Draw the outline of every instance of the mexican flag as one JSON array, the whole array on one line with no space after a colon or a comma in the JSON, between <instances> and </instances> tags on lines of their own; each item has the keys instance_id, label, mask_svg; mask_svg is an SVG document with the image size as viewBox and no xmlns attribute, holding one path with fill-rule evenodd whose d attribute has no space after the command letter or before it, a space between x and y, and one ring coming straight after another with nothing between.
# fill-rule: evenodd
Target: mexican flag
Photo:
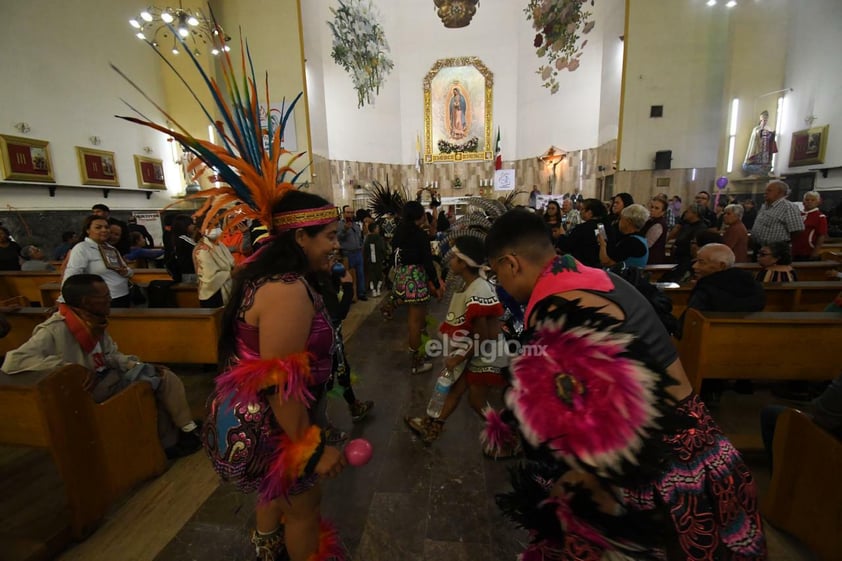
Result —
<instances>
[{"instance_id":1,"label":"mexican flag","mask_svg":"<svg viewBox=\"0 0 842 561\"><path fill-rule=\"evenodd\" d=\"M500 170L502 167L501 141L500 129L498 125L498 130L496 138L495 146L494 150L495 170Z\"/></svg>"}]
</instances>

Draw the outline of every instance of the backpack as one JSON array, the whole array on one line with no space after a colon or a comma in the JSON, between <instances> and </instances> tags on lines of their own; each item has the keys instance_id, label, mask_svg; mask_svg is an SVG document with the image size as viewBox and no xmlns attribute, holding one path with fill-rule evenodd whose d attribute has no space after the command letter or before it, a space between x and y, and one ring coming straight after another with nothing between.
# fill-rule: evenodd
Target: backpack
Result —
<instances>
[{"instance_id":1,"label":"backpack","mask_svg":"<svg viewBox=\"0 0 842 561\"><path fill-rule=\"evenodd\" d=\"M678 319L672 313L672 301L663 291L650 281L649 275L641 268L627 266L623 263L619 263L609 268L609 271L619 276L632 285L650 302L662 323L670 335L678 334L680 328Z\"/></svg>"}]
</instances>

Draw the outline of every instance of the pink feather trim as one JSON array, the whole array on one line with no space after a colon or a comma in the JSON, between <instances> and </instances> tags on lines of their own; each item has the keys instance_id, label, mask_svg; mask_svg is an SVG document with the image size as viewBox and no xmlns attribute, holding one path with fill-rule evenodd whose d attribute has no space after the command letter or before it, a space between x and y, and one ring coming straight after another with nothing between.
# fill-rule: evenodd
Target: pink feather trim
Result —
<instances>
[{"instance_id":1,"label":"pink feather trim","mask_svg":"<svg viewBox=\"0 0 842 561\"><path fill-rule=\"evenodd\" d=\"M480 440L485 451L489 454L495 457L506 451L512 446L514 438L514 433L512 427L503 420L501 414L490 406L488 406L482 411L485 418L485 425L480 434Z\"/></svg>"},{"instance_id":2,"label":"pink feather trim","mask_svg":"<svg viewBox=\"0 0 842 561\"><path fill-rule=\"evenodd\" d=\"M252 403L258 400L258 394L261 390L277 385L284 401L293 400L308 404L314 398L307 387L313 382L310 370L310 353L302 352L289 355L283 358L261 359L244 359L216 378L216 388L221 395L234 395L229 403Z\"/></svg>"},{"instance_id":3,"label":"pink feather trim","mask_svg":"<svg viewBox=\"0 0 842 561\"><path fill-rule=\"evenodd\" d=\"M282 496L287 497L290 490L305 473L305 468L322 441L322 435L321 428L316 425L310 425L300 440L294 442L287 434L282 434L279 438L279 453L275 454L260 485L260 499L262 503Z\"/></svg>"},{"instance_id":4,"label":"pink feather trim","mask_svg":"<svg viewBox=\"0 0 842 561\"><path fill-rule=\"evenodd\" d=\"M599 547L604 548L609 547L609 543L598 530L577 516L572 510L569 503L565 497L553 497L544 501L544 504L556 504L556 514L565 533L569 533L577 536Z\"/></svg>"},{"instance_id":5,"label":"pink feather trim","mask_svg":"<svg viewBox=\"0 0 842 561\"><path fill-rule=\"evenodd\" d=\"M345 553L340 540L339 534L333 525L323 518L320 522L320 527L318 551L310 555L306 561L346 561Z\"/></svg>"}]
</instances>

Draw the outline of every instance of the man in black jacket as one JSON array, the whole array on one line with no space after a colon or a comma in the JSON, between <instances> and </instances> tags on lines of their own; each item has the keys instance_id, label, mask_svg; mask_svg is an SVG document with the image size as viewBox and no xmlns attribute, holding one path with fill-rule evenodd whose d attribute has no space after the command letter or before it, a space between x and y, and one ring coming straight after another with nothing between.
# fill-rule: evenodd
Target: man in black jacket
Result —
<instances>
[{"instance_id":1,"label":"man in black jacket","mask_svg":"<svg viewBox=\"0 0 842 561\"><path fill-rule=\"evenodd\" d=\"M727 246L718 242L706 245L699 249L693 268L698 280L691 293L687 307L705 311L732 312L748 312L761 311L765 305L765 294L761 285L748 271L733 268L735 257L733 251Z\"/></svg>"}]
</instances>

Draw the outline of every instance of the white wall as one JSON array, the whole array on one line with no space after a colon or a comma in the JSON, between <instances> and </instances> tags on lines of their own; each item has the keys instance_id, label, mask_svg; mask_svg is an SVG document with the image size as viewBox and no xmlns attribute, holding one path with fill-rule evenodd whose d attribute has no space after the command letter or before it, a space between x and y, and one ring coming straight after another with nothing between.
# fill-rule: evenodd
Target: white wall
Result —
<instances>
[{"instance_id":1,"label":"white wall","mask_svg":"<svg viewBox=\"0 0 842 561\"><path fill-rule=\"evenodd\" d=\"M526 3L507 0L482 0L469 27L459 29L444 29L430 0L375 0L395 64L374 104L359 109L350 78L330 57L331 33L325 22L332 17L328 9L334 2L302 2L308 72L315 74L321 61L325 119L327 123L327 156L332 160L366 161L410 164L415 161L415 133L424 133L423 78L437 59L465 56L478 56L494 74L493 109L494 131L501 129L504 160L512 160L536 156L552 145L573 150L597 146L601 107L602 43L605 26L600 22L589 35L581 66L576 72L563 74L561 91L553 96L543 87L536 71L540 63L531 44L535 33L522 10ZM623 0L607 0L597 3L596 17L616 17L616 10L623 10ZM314 140L314 151L319 154L325 145ZM613 124L615 136L618 108L615 102ZM615 77L615 90L619 92L619 77ZM310 84L318 84L316 76L311 76ZM609 117L605 129L612 128ZM621 33L610 32L614 39Z\"/></svg>"},{"instance_id":2,"label":"white wall","mask_svg":"<svg viewBox=\"0 0 842 561\"><path fill-rule=\"evenodd\" d=\"M169 146L164 136L151 130L115 118L114 114L129 115L130 111L120 100L121 96L154 119L158 114L107 65L112 62L133 78L153 99L164 100L158 79L158 63L152 50L134 37L128 22L142 6L130 0L87 0L82 9L77 2L55 2L48 0L0 0L0 67L3 73L0 88L0 133L22 136L12 125L21 121L30 124L31 132L25 136L49 141L56 184L81 185L75 145L115 152L117 170L122 189L131 190L137 187L133 154L144 155L143 146L152 147L151 157L164 159L167 184L173 192L178 190L180 172L171 162ZM149 200L141 193L113 193L105 202L100 190L59 190L55 198L50 198L44 187L12 187L0 185L3 203L22 209L80 209L101 201L116 209L159 208L172 201L167 192L157 193ZM90 136L100 136L101 146L91 146Z\"/></svg>"},{"instance_id":3,"label":"white wall","mask_svg":"<svg viewBox=\"0 0 842 561\"><path fill-rule=\"evenodd\" d=\"M709 9L704 2L665 2L661 0L635 0L630 2L629 31L625 39L627 59L619 169L632 170L652 169L656 150L672 150L672 168L716 167L720 142L722 97L727 49L728 12L720 9ZM649 118L651 105L664 105L663 118Z\"/></svg>"},{"instance_id":4,"label":"white wall","mask_svg":"<svg viewBox=\"0 0 842 561\"><path fill-rule=\"evenodd\" d=\"M791 139L792 132L810 127L804 119L813 114L816 118L812 126L817 127L829 124L829 140L824 164L809 167L842 166L842 76L839 59L842 52L842 3L838 0L810 0L789 4L790 29L785 84L793 89L785 98L784 118L779 136L779 154L785 170L790 173L805 172L807 167L788 169ZM833 170L826 179L817 174L817 184L819 188L842 187L842 170Z\"/></svg>"}]
</instances>

